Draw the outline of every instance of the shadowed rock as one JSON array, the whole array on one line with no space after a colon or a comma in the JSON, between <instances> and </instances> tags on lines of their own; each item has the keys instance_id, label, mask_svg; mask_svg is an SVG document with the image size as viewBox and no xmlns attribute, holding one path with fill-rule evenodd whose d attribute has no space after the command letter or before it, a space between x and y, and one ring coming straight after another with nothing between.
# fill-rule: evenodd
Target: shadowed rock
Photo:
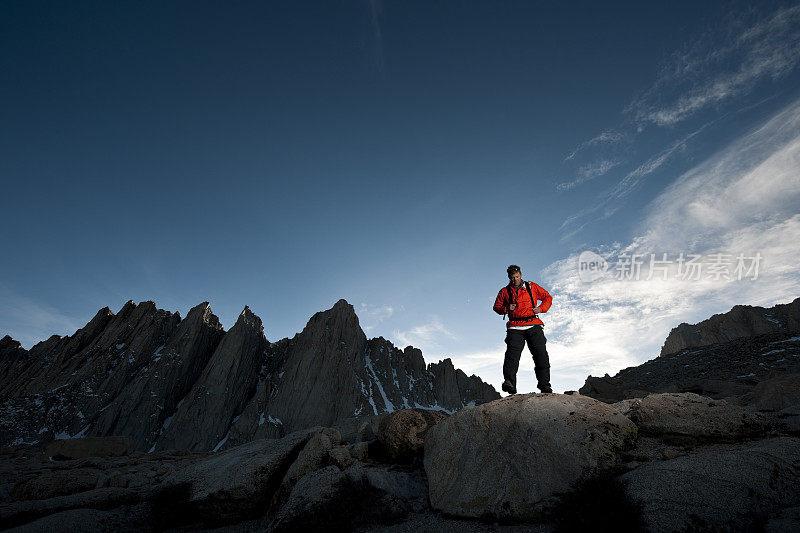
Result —
<instances>
[{"instance_id":1,"label":"shadowed rock","mask_svg":"<svg viewBox=\"0 0 800 533\"><path fill-rule=\"evenodd\" d=\"M134 438L136 449L142 451L151 450L158 437L168 428L174 416L177 406L200 376L224 333L218 318L212 312L207 301L192 308L167 341L153 352L147 365L141 368L134 378L99 414L91 430L94 435L128 435Z\"/></svg>"},{"instance_id":2,"label":"shadowed rock","mask_svg":"<svg viewBox=\"0 0 800 533\"><path fill-rule=\"evenodd\" d=\"M454 369L449 359L426 367L420 351L410 346L401 351L382 338L367 340L352 306L340 299L331 309L315 314L301 333L272 347L273 354L259 380L256 392L231 430L230 444L235 444L259 436L278 437L288 432L313 425L359 427L359 419L410 407L433 408L450 412L465 406L498 398L499 394L476 376L467 377L461 370Z\"/></svg>"},{"instance_id":3,"label":"shadowed rock","mask_svg":"<svg viewBox=\"0 0 800 533\"><path fill-rule=\"evenodd\" d=\"M266 358L268 344L263 332L261 320L246 306L233 327L221 340L202 373L191 389L182 405L177 408L174 419L157 442L156 449L172 449L209 450L223 442L233 420L244 408L256 387L259 369Z\"/></svg>"},{"instance_id":4,"label":"shadowed rock","mask_svg":"<svg viewBox=\"0 0 800 533\"><path fill-rule=\"evenodd\" d=\"M407 409L382 415L378 424L377 436L391 460L399 462L406 462L423 455L425 436L431 428L448 416L440 411L417 409Z\"/></svg>"},{"instance_id":5,"label":"shadowed rock","mask_svg":"<svg viewBox=\"0 0 800 533\"><path fill-rule=\"evenodd\" d=\"M157 509L155 514L169 523L173 510L177 516L203 520L211 524L232 520L238 520L263 514L287 470L305 444L321 428L312 428L291 434L281 439L262 439L250 442L207 457L170 475L161 484L155 497Z\"/></svg>"},{"instance_id":6,"label":"shadowed rock","mask_svg":"<svg viewBox=\"0 0 800 533\"><path fill-rule=\"evenodd\" d=\"M743 447L703 452L642 466L620 477L630 498L642 507L645 521L649 531L754 531L762 517L797 502L800 497L800 486L797 482L800 471L800 438L782 437L762 441Z\"/></svg>"}]
</instances>

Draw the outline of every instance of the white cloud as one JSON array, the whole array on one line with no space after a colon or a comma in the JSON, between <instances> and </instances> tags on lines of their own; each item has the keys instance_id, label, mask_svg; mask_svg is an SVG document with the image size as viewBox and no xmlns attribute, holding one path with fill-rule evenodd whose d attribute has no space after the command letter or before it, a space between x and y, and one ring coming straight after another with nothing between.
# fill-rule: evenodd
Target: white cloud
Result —
<instances>
[{"instance_id":1,"label":"white cloud","mask_svg":"<svg viewBox=\"0 0 800 533\"><path fill-rule=\"evenodd\" d=\"M642 179L654 172L665 163L678 151L684 149L688 141L703 131L709 124L708 124L676 141L670 146L661 152L646 161L638 167L626 175L606 196L601 205L605 205L614 200L618 200L626 196L638 186Z\"/></svg>"},{"instance_id":2,"label":"white cloud","mask_svg":"<svg viewBox=\"0 0 800 533\"><path fill-rule=\"evenodd\" d=\"M439 341L444 337L452 339L457 337L444 326L439 317L434 315L430 317L429 321L424 324L405 331L394 330L391 341L399 347L413 346L422 350L423 354L428 353L441 353L442 347Z\"/></svg>"},{"instance_id":3,"label":"white cloud","mask_svg":"<svg viewBox=\"0 0 800 533\"><path fill-rule=\"evenodd\" d=\"M578 388L587 375L613 374L627 366L636 365L657 355L670 329L682 322L694 323L739 304L770 306L789 301L800 295L800 277L796 265L800 263L800 216L796 207L800 204L800 101L797 101L758 129L733 143L713 157L683 175L648 206L648 214L641 223L637 237L627 244L615 243L596 250L609 260L619 259L622 254L655 254L656 261L668 252L667 279L663 280L657 275L648 281L649 265L643 264L639 281L618 279L613 275L591 283L581 283L577 271L577 253L552 264L543 273L555 300L547 321L551 334L548 341L554 382L566 384L565 388ZM676 256L679 252L701 254L707 266L713 253L752 256L759 252L762 257L757 279L724 279L715 280L704 270L699 280L681 279L677 274Z\"/></svg>"},{"instance_id":4,"label":"white cloud","mask_svg":"<svg viewBox=\"0 0 800 533\"><path fill-rule=\"evenodd\" d=\"M722 30L709 32L672 58L670 62L662 68L660 76L649 90L631 103L626 112L633 113L638 123L651 123L661 126L669 126L684 120L700 110L748 92L761 80L781 78L794 69L800 60L800 5L776 11L770 16L743 28L739 19L721 25Z\"/></svg>"},{"instance_id":5,"label":"white cloud","mask_svg":"<svg viewBox=\"0 0 800 533\"><path fill-rule=\"evenodd\" d=\"M393 315L395 308L388 305L367 304L362 302L359 306L357 312L362 328L365 332L369 332L373 329L380 323L389 318Z\"/></svg>"},{"instance_id":6,"label":"white cloud","mask_svg":"<svg viewBox=\"0 0 800 533\"><path fill-rule=\"evenodd\" d=\"M394 312L394 307L387 305L382 305L368 304L362 302L359 307L358 313L359 317L370 317L376 320L381 321L391 317Z\"/></svg>"},{"instance_id":7,"label":"white cloud","mask_svg":"<svg viewBox=\"0 0 800 533\"><path fill-rule=\"evenodd\" d=\"M641 133L647 123L670 127L683 121L701 110L749 93L762 80L776 80L795 70L800 60L800 5L777 10L756 20L747 12L731 12L729 17L690 42L665 62L652 86L625 109L624 114L633 115L636 128ZM599 220L606 219L621 209L625 198L647 178L685 148L689 140L716 122L714 120L680 139L626 174L613 188L601 194L599 203L588 207L564 220L560 228L565 231L558 240L564 242L574 237L587 223L583 218L600 211ZM571 160L583 149L609 140L616 142L626 136L609 130L583 143L570 153L564 161ZM592 167L588 166L575 180L557 184L557 190L570 190L590 179ZM751 104L737 110L742 112L771 98L766 98L758 104Z\"/></svg>"},{"instance_id":8,"label":"white cloud","mask_svg":"<svg viewBox=\"0 0 800 533\"><path fill-rule=\"evenodd\" d=\"M700 133L714 122L710 122L700 128L676 141L666 149L652 157L633 170L628 173L612 188L600 196L600 200L597 204L583 209L579 212L566 218L561 224L560 229L564 229L586 216L603 208L603 212L599 220L608 218L621 208L624 198L636 188L646 177L654 172L667 162L675 153L684 149L688 141ZM560 242L564 242L580 231L587 224L585 223L578 228L568 233L563 234L560 238Z\"/></svg>"},{"instance_id":9,"label":"white cloud","mask_svg":"<svg viewBox=\"0 0 800 533\"><path fill-rule=\"evenodd\" d=\"M603 175L621 163L619 160L609 160L605 159L582 166L578 170L579 177L571 182L564 182L557 185L557 190L570 190L581 184Z\"/></svg>"},{"instance_id":10,"label":"white cloud","mask_svg":"<svg viewBox=\"0 0 800 533\"><path fill-rule=\"evenodd\" d=\"M588 147L606 144L614 144L622 140L623 136L621 133L610 130L606 130L593 138L582 143L574 149L565 157L564 161L572 160L577 154Z\"/></svg>"}]
</instances>

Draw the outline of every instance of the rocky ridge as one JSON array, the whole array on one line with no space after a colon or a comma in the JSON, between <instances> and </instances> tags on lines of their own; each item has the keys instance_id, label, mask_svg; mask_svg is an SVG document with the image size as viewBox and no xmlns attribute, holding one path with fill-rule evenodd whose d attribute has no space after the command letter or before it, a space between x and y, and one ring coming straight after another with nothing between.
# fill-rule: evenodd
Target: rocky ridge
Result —
<instances>
[{"instance_id":1,"label":"rocky ridge","mask_svg":"<svg viewBox=\"0 0 800 533\"><path fill-rule=\"evenodd\" d=\"M588 377L579 392L606 402L613 403L627 398L642 397L654 392L691 392L718 399L727 398L743 403L751 402L753 391L759 386L769 389L773 380L785 379L787 375L800 375L800 336L787 333L774 332L750 337L745 337L722 343L682 350L673 354L659 356L638 366L624 369L613 376Z\"/></svg>"},{"instance_id":2,"label":"rocky ridge","mask_svg":"<svg viewBox=\"0 0 800 533\"><path fill-rule=\"evenodd\" d=\"M736 305L729 312L717 314L696 324L682 323L670 331L661 350L660 356L670 355L689 348L693 348L728 342L737 339L773 333L782 334L800 333L800 297L787 304L778 304L770 308L745 305Z\"/></svg>"},{"instance_id":3,"label":"rocky ridge","mask_svg":"<svg viewBox=\"0 0 800 533\"><path fill-rule=\"evenodd\" d=\"M315 314L302 331L290 339L268 342L260 319L246 306L233 327L226 333L206 301L191 309L184 320L179 314L157 309L154 302L126 303L116 315L103 307L85 327L68 337L53 336L27 351L7 335L0 342L0 445L39 445L59 438L118 435L133 437L136 450L144 452L171 449L198 451L220 450L258 438L277 438L314 425L358 425L364 418L402 408L421 407L449 412L500 397L497 392L477 376L469 376L454 368L450 359L426 365L420 351L410 346L401 351L383 338L366 339L352 306L341 299L331 309Z\"/></svg>"}]
</instances>

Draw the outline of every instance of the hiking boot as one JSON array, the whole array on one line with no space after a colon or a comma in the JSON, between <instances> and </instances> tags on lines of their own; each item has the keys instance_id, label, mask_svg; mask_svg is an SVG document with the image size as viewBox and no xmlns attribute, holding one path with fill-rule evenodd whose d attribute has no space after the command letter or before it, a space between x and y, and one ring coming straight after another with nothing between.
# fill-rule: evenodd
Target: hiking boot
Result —
<instances>
[{"instance_id":1,"label":"hiking boot","mask_svg":"<svg viewBox=\"0 0 800 533\"><path fill-rule=\"evenodd\" d=\"M501 387L503 391L507 392L510 394L516 394L516 389L513 384L509 381L505 380L502 385Z\"/></svg>"},{"instance_id":2,"label":"hiking boot","mask_svg":"<svg viewBox=\"0 0 800 533\"><path fill-rule=\"evenodd\" d=\"M553 392L552 388L548 386L548 387L543 388L541 389L541 393L553 393Z\"/></svg>"}]
</instances>

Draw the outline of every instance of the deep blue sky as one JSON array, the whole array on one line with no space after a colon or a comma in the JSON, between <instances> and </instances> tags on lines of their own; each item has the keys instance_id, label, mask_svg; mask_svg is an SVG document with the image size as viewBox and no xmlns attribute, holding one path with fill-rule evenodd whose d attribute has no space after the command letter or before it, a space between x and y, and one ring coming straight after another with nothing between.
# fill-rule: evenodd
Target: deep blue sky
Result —
<instances>
[{"instance_id":1,"label":"deep blue sky","mask_svg":"<svg viewBox=\"0 0 800 533\"><path fill-rule=\"evenodd\" d=\"M797 297L798 279L778 268L780 280L760 289L707 286L695 306L664 304L663 291L635 291L635 317L619 312L614 288L592 295L587 287L571 287L561 266L581 250L621 249L654 228L644 224L669 186L726 153L774 117L784 117L749 162L756 165L795 139L798 125L786 116L800 95L797 67L799 10L795 2L630 2L619 3L462 2L23 2L0 3L0 172L5 199L0 214L0 334L10 333L27 347L53 333L71 334L106 304L116 312L127 299L155 301L159 307L182 312L207 299L228 329L246 303L263 319L268 340L299 332L311 315L344 298L354 305L368 334L420 346L429 362L449 356L460 366L498 384L504 346L502 320L489 309L511 263L521 264L524 276L554 292L554 311L546 319L556 391L579 386L589 372L613 371L654 356L670 327L727 310L734 303L770 305ZM776 210L769 203L742 207L780 214L769 227L795 221L797 172L787 172ZM647 339L604 335L615 327L630 333L654 301L663 320ZM732 239L690 239L680 245L651 239L647 251L709 250ZM727 237L753 228L751 219L725 226ZM702 218L678 233L719 225ZM773 265L789 265L794 258L775 251ZM775 240L786 244L797 229L792 225Z\"/></svg>"}]
</instances>

